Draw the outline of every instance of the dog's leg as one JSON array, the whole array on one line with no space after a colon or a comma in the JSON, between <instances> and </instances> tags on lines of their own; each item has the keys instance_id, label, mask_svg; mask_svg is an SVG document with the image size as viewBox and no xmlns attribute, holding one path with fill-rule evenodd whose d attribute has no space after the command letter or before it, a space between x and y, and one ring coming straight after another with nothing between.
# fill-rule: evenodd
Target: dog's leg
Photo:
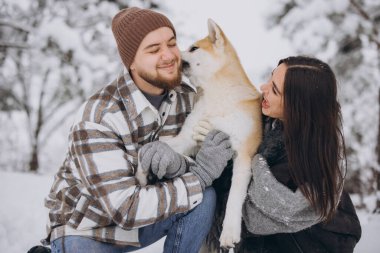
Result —
<instances>
[{"instance_id":1,"label":"dog's leg","mask_svg":"<svg viewBox=\"0 0 380 253\"><path fill-rule=\"evenodd\" d=\"M238 243L240 240L242 213L242 208L246 195L247 190L251 177L251 158L250 153L241 149L234 161L233 172L231 184L231 188L229 194L227 203L226 212L223 222L223 229L221 234L220 241L221 247L226 248L230 248L234 247L234 244Z\"/></svg>"},{"instance_id":2,"label":"dog's leg","mask_svg":"<svg viewBox=\"0 0 380 253\"><path fill-rule=\"evenodd\" d=\"M194 155L194 150L195 150L197 146L197 142L192 138L194 125L195 126L196 125L201 117L201 114L196 111L195 112L195 108L192 113L187 117L185 122L181 129L180 133L176 136L172 138L168 138L162 139L162 141L167 143L173 150L180 154L188 156L190 155Z\"/></svg>"},{"instance_id":3,"label":"dog's leg","mask_svg":"<svg viewBox=\"0 0 380 253\"><path fill-rule=\"evenodd\" d=\"M164 139L162 141L168 144L172 149L178 153L185 155L193 155L194 153L194 149L197 145L196 141L192 139L192 131L184 129L182 129L179 135L176 136L176 137Z\"/></svg>"}]
</instances>

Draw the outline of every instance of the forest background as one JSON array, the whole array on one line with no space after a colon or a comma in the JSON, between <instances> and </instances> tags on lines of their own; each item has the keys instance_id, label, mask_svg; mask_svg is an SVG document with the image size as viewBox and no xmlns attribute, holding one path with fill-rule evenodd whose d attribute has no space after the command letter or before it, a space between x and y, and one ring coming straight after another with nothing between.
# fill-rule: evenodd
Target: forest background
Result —
<instances>
[{"instance_id":1,"label":"forest background","mask_svg":"<svg viewBox=\"0 0 380 253\"><path fill-rule=\"evenodd\" d=\"M134 6L154 9L167 15L173 22L177 30L179 48L185 50L194 41L205 36L207 32L207 17L213 18L222 28L234 45L251 80L257 87L266 80L280 58L298 54L314 56L330 64L337 76L339 84L339 99L342 107L344 131L348 158L348 169L345 187L350 193L358 210L368 213L380 213L380 7L379 0L286 0L250 1L246 0L200 1L108 0L78 0L74 1L60 0L0 0L0 171L1 175L20 173L31 178L52 176L59 167L65 156L69 128L76 110L84 100L97 90L113 80L122 67L110 27L112 18L119 9ZM43 205L42 195L39 203Z\"/></svg>"}]
</instances>

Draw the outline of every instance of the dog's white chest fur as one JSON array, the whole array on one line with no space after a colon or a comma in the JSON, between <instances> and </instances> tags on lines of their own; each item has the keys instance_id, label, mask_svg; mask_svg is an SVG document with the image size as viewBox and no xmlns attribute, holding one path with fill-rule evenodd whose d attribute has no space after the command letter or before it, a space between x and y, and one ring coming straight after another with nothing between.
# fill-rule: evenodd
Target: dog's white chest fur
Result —
<instances>
[{"instance_id":1,"label":"dog's white chest fur","mask_svg":"<svg viewBox=\"0 0 380 253\"><path fill-rule=\"evenodd\" d=\"M249 111L244 111L239 108L239 103L242 101L257 98L257 94L252 94L251 89L247 89L241 88L237 90L232 90L222 85L217 86L222 90L215 89L215 91L210 90L205 92L201 92L195 100L197 100L190 115L188 116L179 136L173 139L163 140L166 142L178 152L187 155L194 155L196 152L197 144L192 138L193 130L200 120L207 120L214 128L222 131L228 134L234 150L238 150L242 144L249 136L252 132L252 129L259 128L260 126L253 118Z\"/></svg>"}]
</instances>

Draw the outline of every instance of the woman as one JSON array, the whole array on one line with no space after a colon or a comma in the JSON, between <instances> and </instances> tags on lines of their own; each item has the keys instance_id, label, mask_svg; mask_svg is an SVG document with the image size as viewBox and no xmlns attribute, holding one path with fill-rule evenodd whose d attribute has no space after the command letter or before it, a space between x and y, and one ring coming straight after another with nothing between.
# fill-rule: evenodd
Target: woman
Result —
<instances>
[{"instance_id":1,"label":"woman","mask_svg":"<svg viewBox=\"0 0 380 253\"><path fill-rule=\"evenodd\" d=\"M263 142L252 162L252 177L243 211L244 225L241 244L236 247L236 252L352 252L361 235L360 224L349 196L343 189L346 166L344 141L341 129L341 115L340 106L337 100L337 82L331 68L325 63L313 58L303 57L290 57L280 61L268 82L260 87L263 94L262 109L265 118Z\"/></svg>"}]
</instances>

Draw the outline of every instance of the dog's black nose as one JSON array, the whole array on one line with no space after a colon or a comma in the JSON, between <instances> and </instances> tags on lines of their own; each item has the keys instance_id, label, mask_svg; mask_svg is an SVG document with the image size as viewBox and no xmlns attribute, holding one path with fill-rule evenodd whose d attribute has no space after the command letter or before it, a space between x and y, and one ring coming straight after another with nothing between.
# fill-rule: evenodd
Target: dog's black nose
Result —
<instances>
[{"instance_id":1,"label":"dog's black nose","mask_svg":"<svg viewBox=\"0 0 380 253\"><path fill-rule=\"evenodd\" d=\"M188 62L184 60L182 60L182 68L185 69L189 68L190 66L189 62Z\"/></svg>"}]
</instances>

